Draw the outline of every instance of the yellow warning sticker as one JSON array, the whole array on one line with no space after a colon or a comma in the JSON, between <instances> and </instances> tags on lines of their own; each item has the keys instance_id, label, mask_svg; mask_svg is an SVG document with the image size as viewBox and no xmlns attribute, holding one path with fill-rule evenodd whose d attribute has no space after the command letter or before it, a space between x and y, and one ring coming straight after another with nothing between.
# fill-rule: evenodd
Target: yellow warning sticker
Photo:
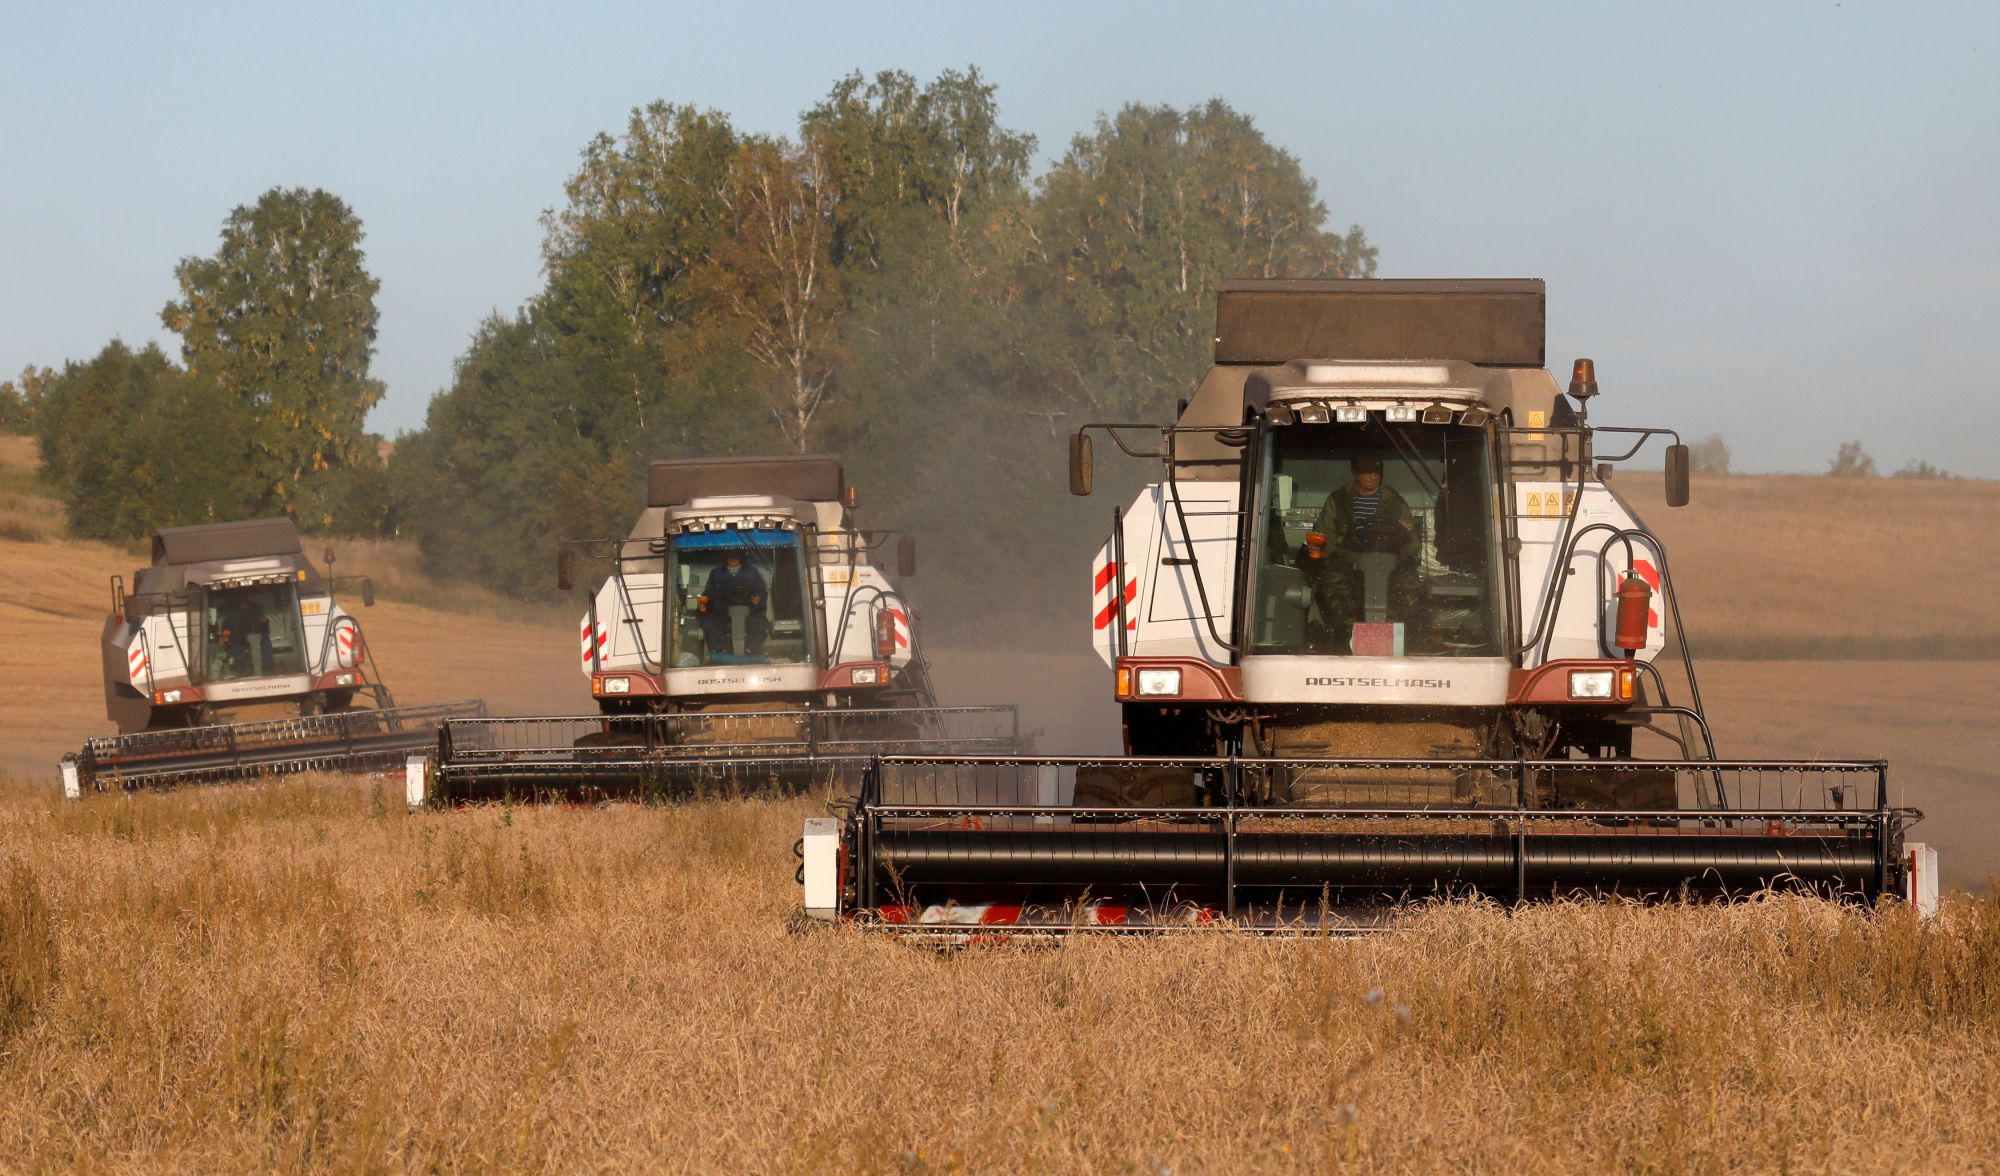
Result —
<instances>
[{"instance_id":1,"label":"yellow warning sticker","mask_svg":"<svg viewBox=\"0 0 2000 1176\"><path fill-rule=\"evenodd\" d=\"M1575 491L1552 491L1526 491L1522 513L1525 517L1544 518L1556 518L1568 516L1577 501Z\"/></svg>"},{"instance_id":2,"label":"yellow warning sticker","mask_svg":"<svg viewBox=\"0 0 2000 1176\"><path fill-rule=\"evenodd\" d=\"M306 600L301 603L301 613L305 616L314 616L321 615L325 610L326 602L322 600Z\"/></svg>"},{"instance_id":3,"label":"yellow warning sticker","mask_svg":"<svg viewBox=\"0 0 2000 1176\"><path fill-rule=\"evenodd\" d=\"M1528 414L1528 427L1533 428L1542 428L1547 426L1547 412L1538 410L1531 410ZM1540 441L1544 439L1544 435L1540 433L1529 433L1525 439L1533 441Z\"/></svg>"}]
</instances>

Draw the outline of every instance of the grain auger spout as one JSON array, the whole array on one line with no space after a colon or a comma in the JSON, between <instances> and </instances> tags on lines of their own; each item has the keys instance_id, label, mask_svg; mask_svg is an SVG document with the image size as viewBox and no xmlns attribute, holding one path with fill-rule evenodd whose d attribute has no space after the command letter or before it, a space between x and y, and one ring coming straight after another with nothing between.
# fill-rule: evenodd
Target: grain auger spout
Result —
<instances>
[{"instance_id":1,"label":"grain auger spout","mask_svg":"<svg viewBox=\"0 0 2000 1176\"><path fill-rule=\"evenodd\" d=\"M485 714L477 699L427 706L398 706L384 683L358 621L334 599L335 588L358 585L364 605L373 605L373 583L364 577L332 577L332 551L324 574L305 555L293 520L277 518L161 529L152 538L152 565L134 572L129 589L115 576L102 645L107 712L120 734L95 738L61 764L66 794L236 780L309 771L351 772L392 769L433 743L440 720Z\"/></svg>"},{"instance_id":2,"label":"grain auger spout","mask_svg":"<svg viewBox=\"0 0 2000 1176\"><path fill-rule=\"evenodd\" d=\"M809 911L896 926L1165 927L1234 920L1255 927L1367 922L1404 901L1473 893L1513 901L1580 893L1723 898L1787 887L1866 900L1899 893L1934 902L1935 856L1904 836L1920 815L1893 797L1886 765L1869 759L1809 763L1720 759L1704 710L1664 547L1610 483L1614 465L1663 440L1668 506L1688 502L1687 452L1670 429L1591 426L1595 365L1579 359L1565 396L1545 366L1542 282L1317 280L1225 282L1219 297L1214 366L1171 425L1088 424L1070 439L1071 490L1091 492L1096 438L1157 465L1161 475L1120 512L1090 571L1092 640L1122 715L1126 756L1112 758L884 757L839 817L813 820L800 847Z\"/></svg>"},{"instance_id":3,"label":"grain auger spout","mask_svg":"<svg viewBox=\"0 0 2000 1176\"><path fill-rule=\"evenodd\" d=\"M939 707L915 609L890 581L881 559L892 536L896 574L906 579L916 571L913 539L857 525L858 495L834 456L657 461L650 467L647 505L625 539L568 543L559 552L558 585L573 588L579 558L597 558L608 568L578 629L580 663L596 712L584 715L455 720L443 723L424 798L434 801L690 796L742 792L852 791L863 763L881 754L1007 754L1022 750L1013 706Z\"/></svg>"}]
</instances>

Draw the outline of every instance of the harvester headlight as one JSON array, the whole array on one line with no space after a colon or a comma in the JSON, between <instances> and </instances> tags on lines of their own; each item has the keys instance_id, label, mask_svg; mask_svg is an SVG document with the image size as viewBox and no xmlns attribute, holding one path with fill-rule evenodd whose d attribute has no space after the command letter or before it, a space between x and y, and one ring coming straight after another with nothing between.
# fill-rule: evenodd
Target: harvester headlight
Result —
<instances>
[{"instance_id":1,"label":"harvester headlight","mask_svg":"<svg viewBox=\"0 0 2000 1176\"><path fill-rule=\"evenodd\" d=\"M1447 425L1452 422L1453 412L1450 407L1440 404L1434 404L1423 409L1421 418L1423 423L1427 425Z\"/></svg>"},{"instance_id":2,"label":"harvester headlight","mask_svg":"<svg viewBox=\"0 0 2000 1176\"><path fill-rule=\"evenodd\" d=\"M629 677L607 677L600 680L602 694L630 694L631 685Z\"/></svg>"},{"instance_id":3,"label":"harvester headlight","mask_svg":"<svg viewBox=\"0 0 2000 1176\"><path fill-rule=\"evenodd\" d=\"M1324 404L1305 404L1298 409L1300 423L1312 425L1327 424L1331 418L1328 407Z\"/></svg>"},{"instance_id":4,"label":"harvester headlight","mask_svg":"<svg viewBox=\"0 0 2000 1176\"><path fill-rule=\"evenodd\" d=\"M1137 673L1137 693L1141 696L1177 696L1181 693L1182 672L1179 668L1157 669L1140 668Z\"/></svg>"},{"instance_id":5,"label":"harvester headlight","mask_svg":"<svg viewBox=\"0 0 2000 1176\"><path fill-rule=\"evenodd\" d=\"M1293 410L1288 406L1280 404L1267 405L1264 415L1272 425L1282 426L1292 424L1293 416Z\"/></svg>"},{"instance_id":6,"label":"harvester headlight","mask_svg":"<svg viewBox=\"0 0 2000 1176\"><path fill-rule=\"evenodd\" d=\"M1571 699L1613 700L1616 677L1615 670L1602 670L1573 670L1569 672L1569 695Z\"/></svg>"},{"instance_id":7,"label":"harvester headlight","mask_svg":"<svg viewBox=\"0 0 2000 1176\"><path fill-rule=\"evenodd\" d=\"M335 680L336 685L347 686L354 685L357 677L351 672L345 672L336 675Z\"/></svg>"},{"instance_id":8,"label":"harvester headlight","mask_svg":"<svg viewBox=\"0 0 2000 1176\"><path fill-rule=\"evenodd\" d=\"M179 703L182 698L182 691L177 689L156 692L156 703L161 704L170 704Z\"/></svg>"},{"instance_id":9,"label":"harvester headlight","mask_svg":"<svg viewBox=\"0 0 2000 1176\"><path fill-rule=\"evenodd\" d=\"M1405 404L1398 404L1385 409L1384 415L1387 421L1393 423L1410 423L1418 420L1418 408Z\"/></svg>"},{"instance_id":10,"label":"harvester headlight","mask_svg":"<svg viewBox=\"0 0 2000 1176\"><path fill-rule=\"evenodd\" d=\"M1484 408L1473 407L1464 410L1459 419L1459 424L1470 427L1482 427L1490 417L1490 413Z\"/></svg>"},{"instance_id":11,"label":"harvester headlight","mask_svg":"<svg viewBox=\"0 0 2000 1176\"><path fill-rule=\"evenodd\" d=\"M851 677L852 682L857 685L869 685L878 684L880 680L880 668L872 666L853 669Z\"/></svg>"},{"instance_id":12,"label":"harvester headlight","mask_svg":"<svg viewBox=\"0 0 2000 1176\"><path fill-rule=\"evenodd\" d=\"M1347 404L1336 407L1334 415L1337 422L1342 423L1361 423L1366 421L1368 417L1368 410L1364 407L1352 404Z\"/></svg>"}]
</instances>

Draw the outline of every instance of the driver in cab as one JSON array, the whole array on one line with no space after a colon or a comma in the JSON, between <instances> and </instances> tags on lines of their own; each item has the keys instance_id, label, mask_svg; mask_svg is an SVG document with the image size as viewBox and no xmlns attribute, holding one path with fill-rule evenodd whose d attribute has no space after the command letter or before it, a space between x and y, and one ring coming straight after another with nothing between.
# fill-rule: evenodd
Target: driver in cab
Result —
<instances>
[{"instance_id":1,"label":"driver in cab","mask_svg":"<svg viewBox=\"0 0 2000 1176\"><path fill-rule=\"evenodd\" d=\"M1413 513L1401 494L1383 483L1383 464L1377 453L1358 453L1351 461L1351 483L1328 494L1306 540L1302 562L1324 625L1337 637L1344 636L1362 616L1364 595L1363 571L1354 556L1372 553L1393 554L1395 561L1388 585L1390 620L1412 621L1420 590L1417 575L1419 552Z\"/></svg>"},{"instance_id":2,"label":"driver in cab","mask_svg":"<svg viewBox=\"0 0 2000 1176\"><path fill-rule=\"evenodd\" d=\"M725 556L724 564L710 571L699 603L701 624L710 657L734 653L730 609L740 605L748 609L745 627L746 647L742 652L751 656L762 656L770 629L766 603L768 593L765 581L756 569L747 565L740 552L730 551Z\"/></svg>"}]
</instances>

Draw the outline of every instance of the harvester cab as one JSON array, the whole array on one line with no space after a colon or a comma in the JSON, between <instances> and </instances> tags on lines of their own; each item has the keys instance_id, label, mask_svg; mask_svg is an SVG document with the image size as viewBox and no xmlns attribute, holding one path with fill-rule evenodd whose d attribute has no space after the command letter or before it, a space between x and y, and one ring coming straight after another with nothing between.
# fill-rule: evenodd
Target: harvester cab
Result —
<instances>
[{"instance_id":1,"label":"harvester cab","mask_svg":"<svg viewBox=\"0 0 2000 1176\"><path fill-rule=\"evenodd\" d=\"M567 543L558 554L558 586L576 588L580 558L602 563L608 570L579 626L579 655L598 715L446 723L429 794L433 799L476 799L500 796L675 795L708 788L792 790L836 781L873 755L893 752L1004 753L1020 749L1017 715L1012 706L938 707L915 611L879 565L893 533L859 526L857 493L836 456L656 460L649 469L647 502L626 538ZM915 573L915 542L905 534L893 543L899 577Z\"/></svg>"},{"instance_id":2,"label":"harvester cab","mask_svg":"<svg viewBox=\"0 0 2000 1176\"><path fill-rule=\"evenodd\" d=\"M69 794L111 786L142 787L308 770L352 770L389 766L430 740L439 717L484 713L478 701L427 707L396 707L355 618L336 602L332 592L343 581L358 585L364 604L373 605L373 583L365 577L333 578L323 574L303 552L299 531L289 517L159 529L151 539L151 565L134 572L129 585L115 576L101 645L108 716L121 734L92 740L62 764ZM256 708L268 716L228 721Z\"/></svg>"},{"instance_id":3,"label":"harvester cab","mask_svg":"<svg viewBox=\"0 0 2000 1176\"><path fill-rule=\"evenodd\" d=\"M1796 886L1869 897L1898 888L1920 892L1928 874L1901 835L1918 814L1891 804L1885 766L1871 760L1807 764L1718 760L1683 635L1665 549L1611 484L1611 469L1662 440L1669 505L1688 501L1686 452L1670 429L1593 427L1594 364L1578 360L1566 396L1545 366L1542 282L1333 280L1225 282L1219 297L1214 366L1171 425L1089 424L1070 439L1071 490L1091 491L1098 436L1126 455L1159 462L1160 477L1119 512L1092 568L1092 637L1123 715L1124 757L1029 760L883 760L842 819L810 825L804 848L809 909L916 925L1124 925L1237 917L1261 924L1353 918L1403 899L1469 891L1523 899L1583 890L1697 894Z\"/></svg>"},{"instance_id":4,"label":"harvester cab","mask_svg":"<svg viewBox=\"0 0 2000 1176\"><path fill-rule=\"evenodd\" d=\"M658 461L649 470L649 501L626 539L579 546L608 555L610 570L581 625L582 667L599 708L606 714L660 713L776 700L835 708L934 707L927 662L916 645L914 612L875 563L877 546L887 535L856 526L857 493L847 486L837 457L806 457ZM906 535L899 547L906 567L914 567L914 547Z\"/></svg>"}]
</instances>

